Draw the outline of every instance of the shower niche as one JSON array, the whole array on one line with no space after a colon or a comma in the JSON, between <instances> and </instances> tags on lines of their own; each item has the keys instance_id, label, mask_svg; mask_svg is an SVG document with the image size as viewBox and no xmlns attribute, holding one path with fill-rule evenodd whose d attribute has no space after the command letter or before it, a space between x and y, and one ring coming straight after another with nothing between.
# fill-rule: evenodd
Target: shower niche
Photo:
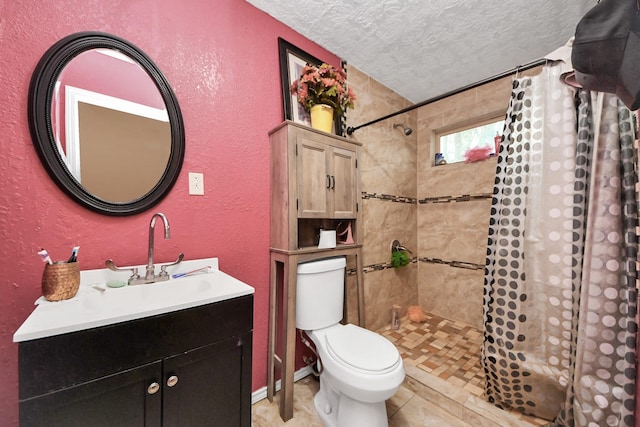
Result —
<instances>
[{"instance_id":1,"label":"shower niche","mask_svg":"<svg viewBox=\"0 0 640 427\"><path fill-rule=\"evenodd\" d=\"M293 417L293 377L295 366L296 329L295 324L296 310L295 303L298 263L336 256L347 256L352 271L355 266L358 323L364 327L364 295L362 287L362 259L359 227L361 223L360 200L360 175L358 162L361 144L339 136L319 131L297 123L285 121L269 133L270 143L271 165L270 300L270 317L268 359L267 396L272 402L275 392L276 372L280 374L281 384L280 415L285 422ZM320 230L336 230L336 248L318 248ZM348 234L351 238L348 243L344 243Z\"/></svg>"}]
</instances>

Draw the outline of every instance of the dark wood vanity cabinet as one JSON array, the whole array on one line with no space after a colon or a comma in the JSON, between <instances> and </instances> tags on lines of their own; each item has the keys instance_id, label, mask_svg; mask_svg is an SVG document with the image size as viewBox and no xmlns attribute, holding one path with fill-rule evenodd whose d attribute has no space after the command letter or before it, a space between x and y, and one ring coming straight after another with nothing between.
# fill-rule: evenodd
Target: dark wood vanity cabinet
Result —
<instances>
[{"instance_id":1,"label":"dark wood vanity cabinet","mask_svg":"<svg viewBox=\"0 0 640 427\"><path fill-rule=\"evenodd\" d=\"M251 365L253 314L253 294L225 301L112 325L19 343L20 427L64 426L163 427L239 426L249 427L251 423Z\"/></svg>"}]
</instances>

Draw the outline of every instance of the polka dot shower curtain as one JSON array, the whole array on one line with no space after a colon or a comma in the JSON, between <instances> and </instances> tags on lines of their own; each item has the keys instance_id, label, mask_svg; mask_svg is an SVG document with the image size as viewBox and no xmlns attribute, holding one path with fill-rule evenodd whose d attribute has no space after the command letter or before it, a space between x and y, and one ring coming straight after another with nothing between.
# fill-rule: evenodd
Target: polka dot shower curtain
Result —
<instances>
[{"instance_id":1,"label":"polka dot shower curtain","mask_svg":"<svg viewBox=\"0 0 640 427\"><path fill-rule=\"evenodd\" d=\"M632 114L614 95L577 90L560 83L560 66L546 66L538 76L514 79L497 166L489 233L484 290L484 317L485 325L482 360L486 376L486 398L500 407L510 407L550 421L549 426L633 426L636 370L636 316L637 204L635 192L637 158L633 146L634 130Z\"/></svg>"}]
</instances>

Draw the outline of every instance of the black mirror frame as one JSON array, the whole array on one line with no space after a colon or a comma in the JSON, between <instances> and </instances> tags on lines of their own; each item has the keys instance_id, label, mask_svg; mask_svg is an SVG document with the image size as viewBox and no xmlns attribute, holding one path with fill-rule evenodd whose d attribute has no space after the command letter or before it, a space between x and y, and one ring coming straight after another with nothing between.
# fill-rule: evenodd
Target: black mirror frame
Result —
<instances>
[{"instance_id":1,"label":"black mirror frame","mask_svg":"<svg viewBox=\"0 0 640 427\"><path fill-rule=\"evenodd\" d=\"M149 209L165 197L177 180L183 163L185 148L185 136L183 119L176 97L165 77L149 57L137 47L122 39L109 34L98 32L80 32L68 36L55 43L43 56L35 68L30 84L28 102L28 120L32 140L40 159L50 176L59 187L77 202L99 213L116 216L134 215ZM88 192L71 174L57 150L51 120L51 105L54 88L58 77L65 65L80 53L95 48L117 49L137 61L153 80L161 94L166 106L171 128L171 150L167 167L157 184L145 195L129 202L116 203L103 200Z\"/></svg>"}]
</instances>

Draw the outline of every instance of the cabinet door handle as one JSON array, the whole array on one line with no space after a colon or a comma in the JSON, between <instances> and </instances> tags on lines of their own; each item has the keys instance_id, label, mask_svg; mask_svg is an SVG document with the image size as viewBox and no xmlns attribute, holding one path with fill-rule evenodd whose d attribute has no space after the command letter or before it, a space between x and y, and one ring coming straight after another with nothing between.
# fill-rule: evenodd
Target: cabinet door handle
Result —
<instances>
[{"instance_id":1,"label":"cabinet door handle","mask_svg":"<svg viewBox=\"0 0 640 427\"><path fill-rule=\"evenodd\" d=\"M150 384L147 389L148 394L152 395L158 392L160 388L160 385L156 382L154 382Z\"/></svg>"},{"instance_id":2,"label":"cabinet door handle","mask_svg":"<svg viewBox=\"0 0 640 427\"><path fill-rule=\"evenodd\" d=\"M330 175L326 175L327 179L327 184L326 188L329 189L331 188L331 179Z\"/></svg>"},{"instance_id":3,"label":"cabinet door handle","mask_svg":"<svg viewBox=\"0 0 640 427\"><path fill-rule=\"evenodd\" d=\"M335 189L335 176L331 176L331 180L332 184L331 185L331 189Z\"/></svg>"},{"instance_id":4,"label":"cabinet door handle","mask_svg":"<svg viewBox=\"0 0 640 427\"><path fill-rule=\"evenodd\" d=\"M172 387L176 385L178 382L178 377L175 375L171 375L167 380L167 385L168 387Z\"/></svg>"}]
</instances>

